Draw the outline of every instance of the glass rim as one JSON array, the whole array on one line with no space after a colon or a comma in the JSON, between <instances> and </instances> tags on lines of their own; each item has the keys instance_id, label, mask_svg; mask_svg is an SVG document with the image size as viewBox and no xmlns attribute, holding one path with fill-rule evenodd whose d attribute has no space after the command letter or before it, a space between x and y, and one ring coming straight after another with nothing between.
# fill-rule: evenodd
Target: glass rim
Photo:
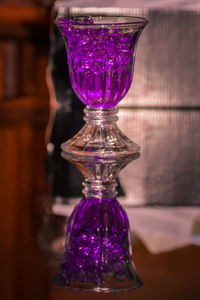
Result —
<instances>
[{"instance_id":1,"label":"glass rim","mask_svg":"<svg viewBox=\"0 0 200 300\"><path fill-rule=\"evenodd\" d=\"M135 24L136 28L138 26L144 27L143 26L147 25L148 21L148 20L143 17L133 16L125 16L113 15L107 16L97 15L93 16L85 15L73 15L75 16L58 17L54 19L54 23L59 26L63 26L72 27L77 28L75 27L82 28L88 28L86 27L93 28L100 28L108 26L111 27L116 27L114 26L123 27L133 27ZM98 23L88 24L82 24L76 23L78 24L68 23L69 19L78 18L83 18L86 17L90 17ZM67 19L63 20L65 18Z\"/></svg>"}]
</instances>

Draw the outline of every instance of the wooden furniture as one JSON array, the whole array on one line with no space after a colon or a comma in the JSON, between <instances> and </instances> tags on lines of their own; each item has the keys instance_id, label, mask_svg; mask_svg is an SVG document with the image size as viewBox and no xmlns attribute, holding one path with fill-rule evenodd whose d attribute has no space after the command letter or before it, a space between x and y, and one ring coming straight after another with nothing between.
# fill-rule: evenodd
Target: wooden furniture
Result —
<instances>
[{"instance_id":1,"label":"wooden furniture","mask_svg":"<svg viewBox=\"0 0 200 300\"><path fill-rule=\"evenodd\" d=\"M48 57L48 16L47 11L44 7L31 5L16 6L0 5L0 158L0 237L1 241L0 256L1 271L0 280L0 298L5 300L24 299L44 299L47 289L44 289L45 275L44 260L39 252L38 243L38 233L41 228L42 216L42 208L41 197L44 193L46 188L45 165L46 150L44 138L46 125L48 120L49 104L49 97L45 82L45 73Z\"/></svg>"}]
</instances>

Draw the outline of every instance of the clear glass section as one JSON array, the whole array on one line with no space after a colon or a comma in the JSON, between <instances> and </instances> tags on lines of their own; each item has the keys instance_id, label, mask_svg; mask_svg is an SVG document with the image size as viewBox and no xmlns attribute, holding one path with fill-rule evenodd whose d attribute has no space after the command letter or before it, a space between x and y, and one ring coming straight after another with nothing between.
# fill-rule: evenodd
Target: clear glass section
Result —
<instances>
[{"instance_id":1,"label":"clear glass section","mask_svg":"<svg viewBox=\"0 0 200 300\"><path fill-rule=\"evenodd\" d=\"M98 108L86 107L84 111L86 124L84 126L73 138L62 144L62 156L73 163L82 173L85 179L83 192L86 197L105 198L116 197L116 179L121 169L125 167L129 162L139 157L140 147L125 136L118 127L116 123L118 118L117 115L118 108Z\"/></svg>"},{"instance_id":2,"label":"clear glass section","mask_svg":"<svg viewBox=\"0 0 200 300\"><path fill-rule=\"evenodd\" d=\"M100 162L102 159L104 163L107 162L125 161L134 158L140 150L140 147L125 136L118 127L116 123L118 118L117 116L118 108L97 108L87 107L84 109L85 115L84 119L86 123L83 127L74 137L67 141L68 142L63 143L61 147L63 151L62 155L68 160L73 161L77 160L80 161L91 161Z\"/></svg>"}]
</instances>

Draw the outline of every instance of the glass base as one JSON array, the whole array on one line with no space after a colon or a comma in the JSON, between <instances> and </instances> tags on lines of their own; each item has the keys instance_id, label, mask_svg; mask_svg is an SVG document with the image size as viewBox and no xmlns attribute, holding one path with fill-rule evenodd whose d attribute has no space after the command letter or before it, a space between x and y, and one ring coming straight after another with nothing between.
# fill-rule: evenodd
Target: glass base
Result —
<instances>
[{"instance_id":1,"label":"glass base","mask_svg":"<svg viewBox=\"0 0 200 300\"><path fill-rule=\"evenodd\" d=\"M59 269L52 279L52 281L56 286L68 289L86 291L104 293L116 292L125 291L133 289L138 288L143 284L141 279L140 278L137 274L133 265L132 260L128 265L127 269L127 273L125 275L121 276L117 276L113 273L105 274L102 277L102 279L103 283L98 285L88 281L86 282L75 281L67 283L65 281L65 275L66 271L64 265L60 265Z\"/></svg>"}]
</instances>

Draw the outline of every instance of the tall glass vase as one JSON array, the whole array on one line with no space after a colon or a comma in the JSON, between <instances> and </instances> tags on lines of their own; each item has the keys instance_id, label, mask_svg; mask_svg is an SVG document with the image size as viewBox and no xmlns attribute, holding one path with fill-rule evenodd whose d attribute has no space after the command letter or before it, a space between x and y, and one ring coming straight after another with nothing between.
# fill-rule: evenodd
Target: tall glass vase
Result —
<instances>
[{"instance_id":1,"label":"tall glass vase","mask_svg":"<svg viewBox=\"0 0 200 300\"><path fill-rule=\"evenodd\" d=\"M100 17L74 17L60 18L55 21L62 34L65 41L72 87L82 102L86 104L84 119L86 123L80 131L71 139L62 144L62 156L76 166L82 173L85 179L83 192L84 196L80 202L75 208L69 220L66 232L65 254L58 270L53 279L55 284L62 287L86 290L106 292L124 290L139 287L142 283L136 272L132 259L128 218L125 211L116 199L116 179L121 169L125 167L129 162L139 157L140 147L129 139L121 132L116 123L118 110L116 106L125 96L132 82L135 58L136 47L140 34L147 23L146 19L135 17Z\"/></svg>"}]
</instances>

